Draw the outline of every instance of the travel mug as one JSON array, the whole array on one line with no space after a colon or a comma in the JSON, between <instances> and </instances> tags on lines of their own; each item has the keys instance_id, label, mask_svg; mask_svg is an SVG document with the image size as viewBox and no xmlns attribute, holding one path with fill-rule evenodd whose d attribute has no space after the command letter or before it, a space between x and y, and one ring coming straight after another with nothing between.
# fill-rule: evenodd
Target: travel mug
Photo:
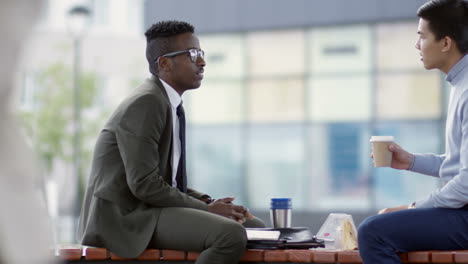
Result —
<instances>
[{"instance_id":1,"label":"travel mug","mask_svg":"<svg viewBox=\"0 0 468 264\"><path fill-rule=\"evenodd\" d=\"M271 201L270 211L271 221L274 228L287 228L291 227L291 217L292 203L291 198L272 198Z\"/></svg>"}]
</instances>

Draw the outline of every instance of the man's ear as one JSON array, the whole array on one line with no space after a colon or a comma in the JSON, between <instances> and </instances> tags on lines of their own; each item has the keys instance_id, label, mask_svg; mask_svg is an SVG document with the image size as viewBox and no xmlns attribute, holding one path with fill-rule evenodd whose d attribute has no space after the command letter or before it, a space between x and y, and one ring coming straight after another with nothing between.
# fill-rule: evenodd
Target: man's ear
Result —
<instances>
[{"instance_id":1,"label":"man's ear","mask_svg":"<svg viewBox=\"0 0 468 264\"><path fill-rule=\"evenodd\" d=\"M447 52L454 48L454 43L453 39L447 36L446 36L441 40L443 43L442 52Z\"/></svg>"},{"instance_id":2,"label":"man's ear","mask_svg":"<svg viewBox=\"0 0 468 264\"><path fill-rule=\"evenodd\" d=\"M159 72L169 72L171 70L172 66L172 61L168 58L164 57L160 57L158 61L158 66Z\"/></svg>"}]
</instances>

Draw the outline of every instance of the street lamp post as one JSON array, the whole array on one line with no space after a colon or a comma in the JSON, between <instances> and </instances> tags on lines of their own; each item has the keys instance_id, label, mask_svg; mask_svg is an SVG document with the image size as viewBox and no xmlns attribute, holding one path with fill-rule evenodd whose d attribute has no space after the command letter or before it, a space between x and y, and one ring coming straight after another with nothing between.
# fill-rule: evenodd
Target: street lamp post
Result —
<instances>
[{"instance_id":1,"label":"street lamp post","mask_svg":"<svg viewBox=\"0 0 468 264\"><path fill-rule=\"evenodd\" d=\"M79 185L79 181L81 174L81 160L80 156L81 150L81 105L80 82L80 70L81 46L83 37L89 25L91 13L88 7L82 6L74 6L68 11L67 15L68 29L73 38L73 150L72 154L73 166L73 182L76 186L73 186L77 192L74 198L73 211L73 228L72 235L74 238L77 220L79 216L79 206L81 201L79 201L78 196L80 188Z\"/></svg>"}]
</instances>

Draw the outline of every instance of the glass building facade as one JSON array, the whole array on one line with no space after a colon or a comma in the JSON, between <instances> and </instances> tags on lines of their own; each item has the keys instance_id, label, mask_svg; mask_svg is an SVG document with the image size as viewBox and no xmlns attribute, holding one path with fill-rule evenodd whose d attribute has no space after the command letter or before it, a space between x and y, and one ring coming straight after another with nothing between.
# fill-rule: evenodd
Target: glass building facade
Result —
<instances>
[{"instance_id":1,"label":"glass building facade","mask_svg":"<svg viewBox=\"0 0 468 264\"><path fill-rule=\"evenodd\" d=\"M187 114L190 125L188 134L190 147L188 152L191 184L217 197L236 196L238 201L254 209L267 209L271 197L292 197L296 209L307 211L352 210L369 211L411 202L428 194L437 186L438 179L388 168L373 169L369 141L370 135L393 135L401 146L412 152L442 152L443 148L445 94L443 77L437 72L424 69L415 48L417 21L414 19L381 23L363 23L335 26L323 26L215 34L209 33L199 34L202 48L206 53L205 79L199 89L186 93Z\"/></svg>"}]
</instances>

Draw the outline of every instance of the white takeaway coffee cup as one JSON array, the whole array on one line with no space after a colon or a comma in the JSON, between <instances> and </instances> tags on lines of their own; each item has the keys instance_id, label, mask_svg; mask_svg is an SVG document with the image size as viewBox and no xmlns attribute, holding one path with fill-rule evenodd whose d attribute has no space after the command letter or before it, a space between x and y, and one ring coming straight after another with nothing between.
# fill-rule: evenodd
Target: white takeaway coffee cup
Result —
<instances>
[{"instance_id":1,"label":"white takeaway coffee cup","mask_svg":"<svg viewBox=\"0 0 468 264\"><path fill-rule=\"evenodd\" d=\"M372 145L372 151L374 159L374 166L377 167L389 167L391 166L392 158L392 154L393 154L388 148L390 144L394 142L394 137L392 136L372 136L370 140L370 141Z\"/></svg>"}]
</instances>

